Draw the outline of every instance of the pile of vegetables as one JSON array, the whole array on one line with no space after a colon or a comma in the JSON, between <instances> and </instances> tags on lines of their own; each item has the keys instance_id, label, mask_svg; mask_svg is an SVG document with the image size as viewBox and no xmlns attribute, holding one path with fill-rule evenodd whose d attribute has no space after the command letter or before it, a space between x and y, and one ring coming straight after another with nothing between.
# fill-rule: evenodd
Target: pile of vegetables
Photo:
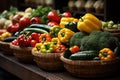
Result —
<instances>
[{"instance_id":1,"label":"pile of vegetables","mask_svg":"<svg viewBox=\"0 0 120 80\"><path fill-rule=\"evenodd\" d=\"M63 53L65 58L71 59L74 60L109 60L113 59L119 55L119 50L120 46L119 43L118 38L113 35L109 32L102 31L103 27L103 23L97 17L90 13L87 13L83 16L78 19L73 16L72 15L70 12L66 12L60 13L60 11L52 9L53 8L47 7L45 7L39 6L35 9L28 8L25 12L30 13L26 15L28 16L24 16L23 13L15 14L12 19L10 24L6 27L6 31L10 33L12 38L14 36L15 38L11 40L9 39L11 38L7 39L14 45L21 47L33 47L33 51L40 53L47 54L52 53L56 53L60 54ZM3 37L2 36L3 34L0 35L1 38L0 39L4 41Z\"/></svg>"}]
</instances>

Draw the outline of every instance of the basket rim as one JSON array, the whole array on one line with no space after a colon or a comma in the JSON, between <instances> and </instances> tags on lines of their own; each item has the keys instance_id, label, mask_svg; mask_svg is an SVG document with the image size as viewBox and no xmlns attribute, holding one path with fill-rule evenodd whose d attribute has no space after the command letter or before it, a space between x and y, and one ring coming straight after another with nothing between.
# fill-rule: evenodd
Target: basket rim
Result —
<instances>
[{"instance_id":1,"label":"basket rim","mask_svg":"<svg viewBox=\"0 0 120 80\"><path fill-rule=\"evenodd\" d=\"M50 56L55 55L57 56L63 53L45 53L35 52L32 48L32 55L37 56L42 56L40 55L45 56Z\"/></svg>"},{"instance_id":2,"label":"basket rim","mask_svg":"<svg viewBox=\"0 0 120 80\"><path fill-rule=\"evenodd\" d=\"M108 60L72 60L65 58L62 54L60 57L61 61L65 63L65 64L74 65L101 65L108 64L115 63L119 61L120 61L120 58L118 57L114 58L116 59Z\"/></svg>"},{"instance_id":3,"label":"basket rim","mask_svg":"<svg viewBox=\"0 0 120 80\"><path fill-rule=\"evenodd\" d=\"M14 45L11 43L10 44L10 48L13 49L23 49L30 50L34 47L21 47Z\"/></svg>"},{"instance_id":4,"label":"basket rim","mask_svg":"<svg viewBox=\"0 0 120 80\"><path fill-rule=\"evenodd\" d=\"M6 42L0 41L0 44L7 44L5 45L9 44L8 45L12 42Z\"/></svg>"}]
</instances>

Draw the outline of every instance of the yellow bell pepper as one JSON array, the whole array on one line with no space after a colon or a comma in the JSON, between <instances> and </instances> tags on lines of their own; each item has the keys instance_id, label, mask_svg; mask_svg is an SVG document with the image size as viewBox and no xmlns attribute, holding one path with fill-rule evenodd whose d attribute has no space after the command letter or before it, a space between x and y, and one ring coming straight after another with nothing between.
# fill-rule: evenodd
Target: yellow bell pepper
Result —
<instances>
[{"instance_id":1,"label":"yellow bell pepper","mask_svg":"<svg viewBox=\"0 0 120 80\"><path fill-rule=\"evenodd\" d=\"M88 32L86 33L91 33L93 31L97 30L101 30L102 28L102 23L101 22L97 17L90 13L86 13L83 17L80 18L77 25L77 29L81 31Z\"/></svg>"},{"instance_id":2,"label":"yellow bell pepper","mask_svg":"<svg viewBox=\"0 0 120 80\"><path fill-rule=\"evenodd\" d=\"M62 43L60 41L58 38L59 37L54 37L56 38L52 38L51 43L52 41L55 46Z\"/></svg>"},{"instance_id":3,"label":"yellow bell pepper","mask_svg":"<svg viewBox=\"0 0 120 80\"><path fill-rule=\"evenodd\" d=\"M59 38L60 42L65 43L67 43L74 34L74 33L76 33L71 30L66 28L64 28L60 30L58 34L58 40Z\"/></svg>"},{"instance_id":4,"label":"yellow bell pepper","mask_svg":"<svg viewBox=\"0 0 120 80\"><path fill-rule=\"evenodd\" d=\"M73 17L62 17L60 23L60 27L63 28L64 28L66 23L69 22L78 22L78 19Z\"/></svg>"},{"instance_id":5,"label":"yellow bell pepper","mask_svg":"<svg viewBox=\"0 0 120 80\"><path fill-rule=\"evenodd\" d=\"M42 44L43 43L36 43L35 47L32 49L36 52L40 52Z\"/></svg>"}]
</instances>

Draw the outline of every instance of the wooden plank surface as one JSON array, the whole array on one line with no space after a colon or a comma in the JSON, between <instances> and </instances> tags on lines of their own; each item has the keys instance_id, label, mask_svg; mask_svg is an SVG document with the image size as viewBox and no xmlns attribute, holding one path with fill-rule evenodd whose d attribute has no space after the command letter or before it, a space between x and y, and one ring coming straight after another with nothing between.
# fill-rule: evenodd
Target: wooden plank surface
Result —
<instances>
[{"instance_id":1,"label":"wooden plank surface","mask_svg":"<svg viewBox=\"0 0 120 80\"><path fill-rule=\"evenodd\" d=\"M9 72L15 75L23 80L87 80L89 79L78 78L70 75L67 71L55 72L51 72L45 71L39 68L35 63L31 64L27 64L18 62L18 60L13 56L7 56L2 54L2 52L0 52L0 67ZM120 76L118 75L108 78L102 78L102 79L103 80L120 80ZM95 79L96 80L101 80L101 79ZM94 80L93 78L92 80Z\"/></svg>"}]
</instances>

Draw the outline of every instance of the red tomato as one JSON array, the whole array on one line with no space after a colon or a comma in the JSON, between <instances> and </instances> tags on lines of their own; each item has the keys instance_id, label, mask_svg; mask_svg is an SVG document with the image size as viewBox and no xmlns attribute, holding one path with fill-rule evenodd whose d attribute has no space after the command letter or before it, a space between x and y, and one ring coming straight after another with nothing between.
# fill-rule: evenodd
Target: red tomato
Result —
<instances>
[{"instance_id":1,"label":"red tomato","mask_svg":"<svg viewBox=\"0 0 120 80\"><path fill-rule=\"evenodd\" d=\"M34 47L36 45L37 41L38 40L31 40L30 45L32 47Z\"/></svg>"},{"instance_id":2,"label":"red tomato","mask_svg":"<svg viewBox=\"0 0 120 80\"><path fill-rule=\"evenodd\" d=\"M19 21L20 28L22 29L28 26L29 24L30 26L30 18L26 17L22 17Z\"/></svg>"},{"instance_id":3,"label":"red tomato","mask_svg":"<svg viewBox=\"0 0 120 80\"><path fill-rule=\"evenodd\" d=\"M64 17L72 17L72 14L69 12L65 12L61 15Z\"/></svg>"},{"instance_id":4,"label":"red tomato","mask_svg":"<svg viewBox=\"0 0 120 80\"><path fill-rule=\"evenodd\" d=\"M61 19L58 13L54 11L50 11L47 16L50 21L60 22L60 18Z\"/></svg>"},{"instance_id":5,"label":"red tomato","mask_svg":"<svg viewBox=\"0 0 120 80\"><path fill-rule=\"evenodd\" d=\"M7 31L13 33L14 33L20 30L20 28L19 23L14 24L10 23L12 24L9 24L6 28Z\"/></svg>"},{"instance_id":6,"label":"red tomato","mask_svg":"<svg viewBox=\"0 0 120 80\"><path fill-rule=\"evenodd\" d=\"M56 25L60 25L56 22L52 21L47 24L47 25L52 27L52 26Z\"/></svg>"},{"instance_id":7,"label":"red tomato","mask_svg":"<svg viewBox=\"0 0 120 80\"><path fill-rule=\"evenodd\" d=\"M72 47L71 46L69 50L73 53L79 52L80 50L80 48L76 45Z\"/></svg>"},{"instance_id":8,"label":"red tomato","mask_svg":"<svg viewBox=\"0 0 120 80\"><path fill-rule=\"evenodd\" d=\"M31 17L30 24L40 24L40 18L38 17L33 17L32 19Z\"/></svg>"},{"instance_id":9,"label":"red tomato","mask_svg":"<svg viewBox=\"0 0 120 80\"><path fill-rule=\"evenodd\" d=\"M13 16L12 21L13 24L19 23L20 18L24 17L23 16L19 14L15 14L17 15Z\"/></svg>"},{"instance_id":10,"label":"red tomato","mask_svg":"<svg viewBox=\"0 0 120 80\"><path fill-rule=\"evenodd\" d=\"M12 41L12 45L18 46L18 40L16 39Z\"/></svg>"},{"instance_id":11,"label":"red tomato","mask_svg":"<svg viewBox=\"0 0 120 80\"><path fill-rule=\"evenodd\" d=\"M31 33L30 37L31 35L32 39L37 41L38 43L39 41L39 39L40 33L35 32Z\"/></svg>"}]
</instances>

